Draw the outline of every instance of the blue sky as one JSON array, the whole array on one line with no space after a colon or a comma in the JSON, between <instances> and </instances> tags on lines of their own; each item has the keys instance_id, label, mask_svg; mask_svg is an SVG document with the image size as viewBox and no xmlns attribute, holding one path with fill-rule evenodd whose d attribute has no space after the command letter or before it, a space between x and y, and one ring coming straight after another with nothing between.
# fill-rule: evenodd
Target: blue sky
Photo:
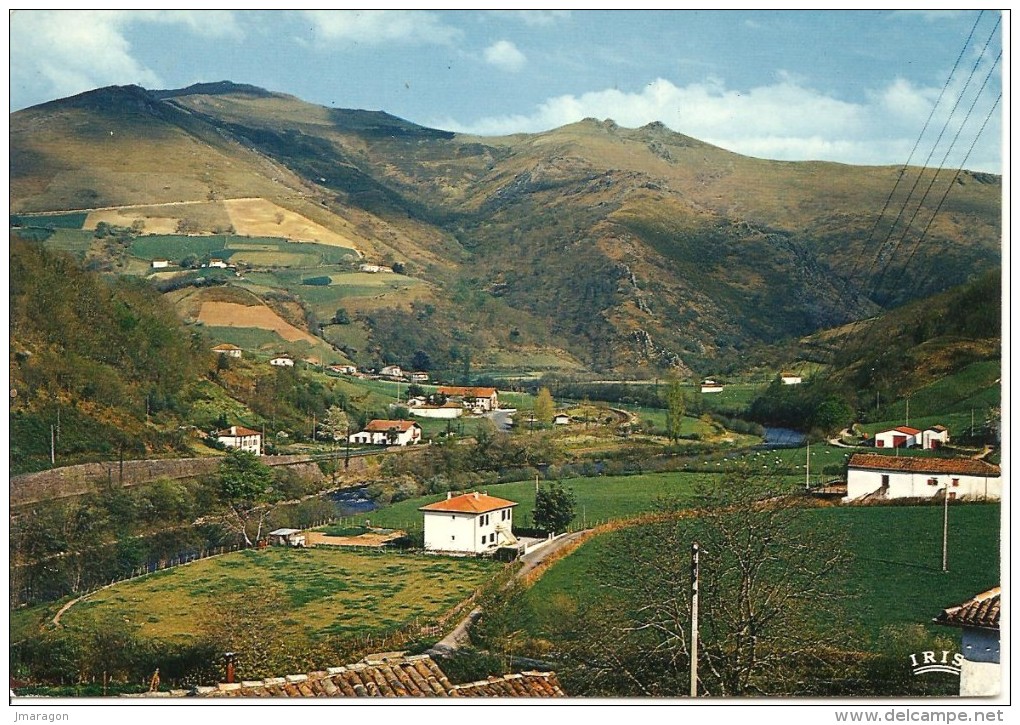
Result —
<instances>
[{"instance_id":1,"label":"blue sky","mask_svg":"<svg viewBox=\"0 0 1020 725\"><path fill-rule=\"evenodd\" d=\"M1004 103L991 107L1002 88L1000 54L1003 44L999 13L991 11L696 11L674 10L608 11L348 11L150 10L146 11L15 11L10 17L10 107L11 111L105 85L134 83L149 88L179 88L198 82L229 80L287 93L320 105L385 111L423 125L485 135L543 131L588 117L609 118L628 128L660 120L672 129L747 155L786 160L820 159L859 164L929 163L1001 172ZM933 108L937 109L917 150L910 154Z\"/></svg>"}]
</instances>

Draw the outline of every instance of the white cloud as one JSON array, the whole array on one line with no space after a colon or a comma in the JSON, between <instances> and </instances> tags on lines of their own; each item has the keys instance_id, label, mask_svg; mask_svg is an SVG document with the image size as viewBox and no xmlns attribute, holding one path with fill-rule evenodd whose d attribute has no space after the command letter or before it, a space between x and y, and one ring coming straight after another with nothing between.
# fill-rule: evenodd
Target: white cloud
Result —
<instances>
[{"instance_id":1,"label":"white cloud","mask_svg":"<svg viewBox=\"0 0 1020 725\"><path fill-rule=\"evenodd\" d=\"M228 11L86 11L72 10L50 11L18 11L12 13L10 19L10 74L12 107L16 108L54 98L64 97L107 85L136 84L155 89L164 84L160 76L135 58L125 32L132 23L179 25L198 35L206 37L239 37L243 35L234 14Z\"/></svg>"},{"instance_id":2,"label":"white cloud","mask_svg":"<svg viewBox=\"0 0 1020 725\"><path fill-rule=\"evenodd\" d=\"M307 10L304 15L313 21L315 31L326 41L345 41L369 45L396 41L435 44L449 44L461 36L461 30L443 23L436 13L423 11L383 10Z\"/></svg>"},{"instance_id":3,"label":"white cloud","mask_svg":"<svg viewBox=\"0 0 1020 725\"><path fill-rule=\"evenodd\" d=\"M521 21L530 26L551 26L559 21L569 19L571 12L567 10L508 10L506 11L495 11L501 16L515 19Z\"/></svg>"},{"instance_id":4,"label":"white cloud","mask_svg":"<svg viewBox=\"0 0 1020 725\"><path fill-rule=\"evenodd\" d=\"M864 103L850 103L809 87L783 73L775 83L743 91L729 89L718 78L681 87L659 77L637 92L609 89L548 99L529 114L488 117L464 124L448 118L434 126L476 135L500 135L548 130L589 117L610 118L623 127L637 127L659 120L671 129L742 154L783 160L827 160L858 164L892 164L905 162L938 94L938 89L916 88L901 79L872 94ZM991 123L968 166L975 168L977 157L995 159L1000 125ZM960 163L982 120L975 114L949 162ZM942 144L947 144L962 119L961 114ZM936 118L932 123L941 126L944 120ZM941 162L941 149L935 158Z\"/></svg>"},{"instance_id":5,"label":"white cloud","mask_svg":"<svg viewBox=\"0 0 1020 725\"><path fill-rule=\"evenodd\" d=\"M527 61L526 56L511 42L504 40L500 40L484 50L484 59L490 64L505 71L512 72L516 72L522 69Z\"/></svg>"}]
</instances>

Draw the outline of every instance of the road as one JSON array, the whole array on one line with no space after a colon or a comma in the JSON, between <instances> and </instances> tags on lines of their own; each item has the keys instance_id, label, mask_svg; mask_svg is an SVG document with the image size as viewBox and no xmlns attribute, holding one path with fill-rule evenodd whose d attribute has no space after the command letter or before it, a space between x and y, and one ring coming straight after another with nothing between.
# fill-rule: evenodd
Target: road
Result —
<instances>
[{"instance_id":1,"label":"road","mask_svg":"<svg viewBox=\"0 0 1020 725\"><path fill-rule=\"evenodd\" d=\"M517 412L516 409L497 409L484 414L485 417L493 421L498 430L506 432L512 430L512 421L513 415Z\"/></svg>"},{"instance_id":2,"label":"road","mask_svg":"<svg viewBox=\"0 0 1020 725\"><path fill-rule=\"evenodd\" d=\"M427 653L433 656L449 656L462 647L466 646L470 643L469 634L470 628L482 613L481 607L474 607L457 625L448 635L434 645ZM517 579L521 578L533 570L544 561L583 535L585 531L569 533L542 547L522 557L523 566L514 574Z\"/></svg>"}]
</instances>

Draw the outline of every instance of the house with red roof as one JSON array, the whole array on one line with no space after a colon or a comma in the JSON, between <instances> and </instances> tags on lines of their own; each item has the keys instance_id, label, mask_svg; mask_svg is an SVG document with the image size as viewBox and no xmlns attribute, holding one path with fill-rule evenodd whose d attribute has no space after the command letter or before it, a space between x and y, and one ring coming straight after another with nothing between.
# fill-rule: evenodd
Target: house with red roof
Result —
<instances>
[{"instance_id":1,"label":"house with red roof","mask_svg":"<svg viewBox=\"0 0 1020 725\"><path fill-rule=\"evenodd\" d=\"M940 425L936 425L925 429L921 434L921 444L923 449L930 450L934 450L948 443L949 441L949 430L944 426Z\"/></svg>"},{"instance_id":2,"label":"house with red roof","mask_svg":"<svg viewBox=\"0 0 1020 725\"><path fill-rule=\"evenodd\" d=\"M939 624L962 629L960 668L960 695L966 697L986 697L999 695L1001 690L1002 671L1000 665L1000 610L1001 588L997 586L975 596L966 602L945 609L933 620Z\"/></svg>"},{"instance_id":3,"label":"house with red roof","mask_svg":"<svg viewBox=\"0 0 1020 725\"><path fill-rule=\"evenodd\" d=\"M479 554L491 551L503 545L516 545L518 541L512 532L512 509L518 503L475 491L455 496L450 491L445 499L419 508L424 517L424 545L427 550Z\"/></svg>"},{"instance_id":4,"label":"house with red roof","mask_svg":"<svg viewBox=\"0 0 1020 725\"><path fill-rule=\"evenodd\" d=\"M217 440L225 446L231 448L238 448L258 455L262 455L262 437L260 432L240 426L231 426L216 433Z\"/></svg>"},{"instance_id":5,"label":"house with red roof","mask_svg":"<svg viewBox=\"0 0 1020 725\"><path fill-rule=\"evenodd\" d=\"M907 448L917 446L921 444L921 431L917 429L907 426L901 426L896 428L876 433L874 437L875 448Z\"/></svg>"},{"instance_id":6,"label":"house with red roof","mask_svg":"<svg viewBox=\"0 0 1020 725\"><path fill-rule=\"evenodd\" d=\"M847 493L844 501L905 498L932 498L946 496L950 499L985 500L1001 500L1002 485L1000 468L981 460L966 458L899 457L889 455L857 453L850 457L847 470Z\"/></svg>"},{"instance_id":7,"label":"house with red roof","mask_svg":"<svg viewBox=\"0 0 1020 725\"><path fill-rule=\"evenodd\" d=\"M377 419L369 422L362 431L352 434L349 438L350 443L389 446L404 446L420 442L422 434L422 429L416 422L404 420L383 420Z\"/></svg>"},{"instance_id":8,"label":"house with red roof","mask_svg":"<svg viewBox=\"0 0 1020 725\"><path fill-rule=\"evenodd\" d=\"M485 412L497 409L499 405L497 388L488 387L475 387L441 386L437 392L445 397L461 401L465 408L469 408L477 412Z\"/></svg>"}]
</instances>

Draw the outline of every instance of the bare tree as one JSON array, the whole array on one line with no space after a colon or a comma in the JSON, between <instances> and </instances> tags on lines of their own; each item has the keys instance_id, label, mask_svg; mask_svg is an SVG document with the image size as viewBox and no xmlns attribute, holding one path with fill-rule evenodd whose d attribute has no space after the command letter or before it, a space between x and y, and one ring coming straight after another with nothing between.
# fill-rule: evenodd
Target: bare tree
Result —
<instances>
[{"instance_id":1,"label":"bare tree","mask_svg":"<svg viewBox=\"0 0 1020 725\"><path fill-rule=\"evenodd\" d=\"M627 529L618 539L608 569L600 573L612 611L594 620L588 619L574 656L596 690L616 690L616 694L676 696L688 693L691 644L691 543L698 540L702 547L699 610L699 693L721 696L748 696L768 694L812 694L826 689L826 673L835 673L839 651L839 600L845 598L843 569L849 557L832 530L818 530L795 499L780 492L780 480L763 481L744 470L736 473L707 496L709 507L695 511L666 508L664 521Z\"/></svg>"}]
</instances>

